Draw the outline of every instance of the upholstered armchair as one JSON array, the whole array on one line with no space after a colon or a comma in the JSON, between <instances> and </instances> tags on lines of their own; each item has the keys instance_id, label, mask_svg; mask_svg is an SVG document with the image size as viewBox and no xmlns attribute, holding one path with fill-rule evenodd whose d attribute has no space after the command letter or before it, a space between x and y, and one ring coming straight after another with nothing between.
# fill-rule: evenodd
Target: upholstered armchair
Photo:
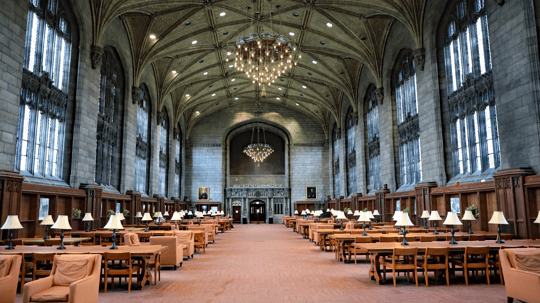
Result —
<instances>
[{"instance_id":1,"label":"upholstered armchair","mask_svg":"<svg viewBox=\"0 0 540 303\"><path fill-rule=\"evenodd\" d=\"M175 231L174 234L178 239L180 243L184 245L183 256L186 258L192 258L195 251L194 248L194 235L193 231Z\"/></svg>"},{"instance_id":2,"label":"upholstered armchair","mask_svg":"<svg viewBox=\"0 0 540 303\"><path fill-rule=\"evenodd\" d=\"M537 302L540 297L540 249L534 248L522 248L520 249L502 249L499 253L501 268L504 278L508 301L511 302L515 299L525 302Z\"/></svg>"},{"instance_id":3,"label":"upholstered armchair","mask_svg":"<svg viewBox=\"0 0 540 303\"><path fill-rule=\"evenodd\" d=\"M127 233L125 234L124 235L124 242L126 246L140 246L141 244L139 240L139 236L135 233Z\"/></svg>"},{"instance_id":4,"label":"upholstered armchair","mask_svg":"<svg viewBox=\"0 0 540 303\"><path fill-rule=\"evenodd\" d=\"M194 225L188 225L188 230L197 230L204 231L205 233L205 245L206 247L209 241L209 232L208 232L206 227L202 226Z\"/></svg>"},{"instance_id":5,"label":"upholstered armchair","mask_svg":"<svg viewBox=\"0 0 540 303\"><path fill-rule=\"evenodd\" d=\"M99 285L100 281L101 262L102 256L97 254L87 254L83 255L73 254L55 256L52 271L50 276L24 284L23 299L23 303L35 302L98 302Z\"/></svg>"},{"instance_id":6,"label":"upholstered armchair","mask_svg":"<svg viewBox=\"0 0 540 303\"><path fill-rule=\"evenodd\" d=\"M161 266L173 266L176 271L177 267L182 265L184 245L180 243L180 242L176 236L154 236L150 238L150 245L160 245L168 248L161 253L161 257L160 262Z\"/></svg>"},{"instance_id":7,"label":"upholstered armchair","mask_svg":"<svg viewBox=\"0 0 540 303\"><path fill-rule=\"evenodd\" d=\"M0 303L10 303L15 302L16 295L19 275L21 267L22 257L21 255L0 255L0 294L2 294L0 297Z\"/></svg>"},{"instance_id":8,"label":"upholstered armchair","mask_svg":"<svg viewBox=\"0 0 540 303\"><path fill-rule=\"evenodd\" d=\"M315 230L320 229L334 229L334 225L332 224L320 224L318 225L317 225ZM319 233L314 233L314 242L318 244L320 240L320 236Z\"/></svg>"}]
</instances>

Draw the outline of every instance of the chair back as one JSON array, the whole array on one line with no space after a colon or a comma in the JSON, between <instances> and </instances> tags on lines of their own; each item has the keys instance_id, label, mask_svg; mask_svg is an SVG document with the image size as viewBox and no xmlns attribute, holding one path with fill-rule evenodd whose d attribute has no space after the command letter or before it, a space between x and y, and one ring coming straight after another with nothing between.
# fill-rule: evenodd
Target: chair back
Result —
<instances>
[{"instance_id":1,"label":"chair back","mask_svg":"<svg viewBox=\"0 0 540 303\"><path fill-rule=\"evenodd\" d=\"M140 243L141 242L149 242L150 237L152 237L153 233L151 232L140 232L142 233L138 233Z\"/></svg>"},{"instance_id":2,"label":"chair back","mask_svg":"<svg viewBox=\"0 0 540 303\"><path fill-rule=\"evenodd\" d=\"M437 237L435 236L420 236L420 242L432 242L437 241Z\"/></svg>"},{"instance_id":3,"label":"chair back","mask_svg":"<svg viewBox=\"0 0 540 303\"><path fill-rule=\"evenodd\" d=\"M415 247L410 247L408 248L394 248L393 251L393 255L396 256L416 256L418 251L419 250Z\"/></svg>"},{"instance_id":4,"label":"chair back","mask_svg":"<svg viewBox=\"0 0 540 303\"><path fill-rule=\"evenodd\" d=\"M54 261L54 256L55 258L56 253L35 253L34 252L33 257L34 262L43 262Z\"/></svg>"},{"instance_id":5,"label":"chair back","mask_svg":"<svg viewBox=\"0 0 540 303\"><path fill-rule=\"evenodd\" d=\"M372 237L356 237L355 239L355 243L372 243Z\"/></svg>"},{"instance_id":6,"label":"chair back","mask_svg":"<svg viewBox=\"0 0 540 303\"><path fill-rule=\"evenodd\" d=\"M110 261L129 261L130 264L131 262L131 252L105 252L104 255L104 260L105 262Z\"/></svg>"},{"instance_id":7,"label":"chair back","mask_svg":"<svg viewBox=\"0 0 540 303\"><path fill-rule=\"evenodd\" d=\"M44 241L44 245L47 246L55 246L60 245L61 241L61 239L45 239Z\"/></svg>"},{"instance_id":8,"label":"chair back","mask_svg":"<svg viewBox=\"0 0 540 303\"><path fill-rule=\"evenodd\" d=\"M481 247L467 246L465 249L465 262L470 263L478 263L487 264L489 260L489 247Z\"/></svg>"},{"instance_id":9,"label":"chair back","mask_svg":"<svg viewBox=\"0 0 540 303\"><path fill-rule=\"evenodd\" d=\"M455 235L454 237L455 241L464 241L464 236L460 235ZM453 238L451 237L453 236L449 235L447 236L446 237L446 241L449 241Z\"/></svg>"},{"instance_id":10,"label":"chair back","mask_svg":"<svg viewBox=\"0 0 540 303\"><path fill-rule=\"evenodd\" d=\"M469 237L469 241L484 241L486 240L486 236L485 235L475 234L470 234Z\"/></svg>"},{"instance_id":11,"label":"chair back","mask_svg":"<svg viewBox=\"0 0 540 303\"><path fill-rule=\"evenodd\" d=\"M396 242L398 241L398 237L396 236L380 236L379 238L379 242Z\"/></svg>"},{"instance_id":12,"label":"chair back","mask_svg":"<svg viewBox=\"0 0 540 303\"><path fill-rule=\"evenodd\" d=\"M426 248L426 252L425 253L426 255L435 256L448 256L449 254L449 248L447 247L429 247L431 248Z\"/></svg>"},{"instance_id":13,"label":"chair back","mask_svg":"<svg viewBox=\"0 0 540 303\"><path fill-rule=\"evenodd\" d=\"M136 233L128 233L124 234L124 241L125 245L130 246L140 246L139 237Z\"/></svg>"}]
</instances>

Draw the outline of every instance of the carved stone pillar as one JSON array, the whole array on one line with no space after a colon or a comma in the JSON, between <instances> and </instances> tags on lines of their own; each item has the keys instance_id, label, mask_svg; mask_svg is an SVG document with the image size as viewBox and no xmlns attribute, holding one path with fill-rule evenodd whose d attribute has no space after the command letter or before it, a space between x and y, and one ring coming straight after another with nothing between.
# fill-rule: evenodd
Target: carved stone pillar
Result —
<instances>
[{"instance_id":1,"label":"carved stone pillar","mask_svg":"<svg viewBox=\"0 0 540 303\"><path fill-rule=\"evenodd\" d=\"M494 174L497 205L497 210L502 211L509 225L501 225L502 232L512 233L521 239L531 238L532 235L529 209L526 203L526 191L524 187L524 177L528 175L533 175L534 171L530 168L513 168L509 169L502 169ZM491 219L492 214L488 214L487 220ZM531 215L536 216L536 214Z\"/></svg>"},{"instance_id":2,"label":"carved stone pillar","mask_svg":"<svg viewBox=\"0 0 540 303\"><path fill-rule=\"evenodd\" d=\"M134 87L136 86L132 87L132 103L134 104L138 104L141 99L141 91L142 91L140 87Z\"/></svg>"},{"instance_id":3,"label":"carved stone pillar","mask_svg":"<svg viewBox=\"0 0 540 303\"><path fill-rule=\"evenodd\" d=\"M136 213L138 212L142 212L141 195L141 193L137 191L133 190L127 190L126 194L131 196L130 211L131 217L130 215L129 224L135 224L139 223L136 221L138 221L135 217Z\"/></svg>"},{"instance_id":4,"label":"carved stone pillar","mask_svg":"<svg viewBox=\"0 0 540 303\"><path fill-rule=\"evenodd\" d=\"M95 45L91 45L91 47L90 52L91 50L90 56L92 67L92 69L96 69L101 68L103 53L103 48L100 47Z\"/></svg>"},{"instance_id":5,"label":"carved stone pillar","mask_svg":"<svg viewBox=\"0 0 540 303\"><path fill-rule=\"evenodd\" d=\"M390 191L387 186L387 184L384 184L383 189L378 190L375 194L376 198L375 201L376 199L375 205L376 203L376 209L379 209L379 212L381 216L380 221L385 222L391 222L391 218L392 214L387 214L386 206L384 202L385 202L385 194L390 193Z\"/></svg>"},{"instance_id":6,"label":"carved stone pillar","mask_svg":"<svg viewBox=\"0 0 540 303\"><path fill-rule=\"evenodd\" d=\"M102 227L107 223L105 217L105 222L102 222L101 215L102 191L103 190L101 186L94 184L80 184L80 189L86 190L86 201L85 212L90 212L95 220L91 223L92 229L96 229Z\"/></svg>"},{"instance_id":7,"label":"carved stone pillar","mask_svg":"<svg viewBox=\"0 0 540 303\"><path fill-rule=\"evenodd\" d=\"M414 62L417 69L418 69L421 71L425 70L424 69L425 63L425 49L423 48L421 48L416 50L412 52Z\"/></svg>"},{"instance_id":8,"label":"carved stone pillar","mask_svg":"<svg viewBox=\"0 0 540 303\"><path fill-rule=\"evenodd\" d=\"M12 171L0 170L0 218L2 226L6 220L8 215L19 215L20 213L22 193L22 184L24 177L17 172ZM0 239L8 238L7 230L2 231ZM14 236L17 237L18 236L16 231L14 231Z\"/></svg>"}]
</instances>

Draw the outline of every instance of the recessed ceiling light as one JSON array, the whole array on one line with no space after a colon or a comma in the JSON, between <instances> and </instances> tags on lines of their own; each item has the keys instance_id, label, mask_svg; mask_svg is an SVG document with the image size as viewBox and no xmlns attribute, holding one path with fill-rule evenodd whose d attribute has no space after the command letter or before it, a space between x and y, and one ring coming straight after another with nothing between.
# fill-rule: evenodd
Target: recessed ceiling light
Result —
<instances>
[{"instance_id":1,"label":"recessed ceiling light","mask_svg":"<svg viewBox=\"0 0 540 303\"><path fill-rule=\"evenodd\" d=\"M227 52L226 55L229 56L231 55L231 52Z\"/></svg>"},{"instance_id":2,"label":"recessed ceiling light","mask_svg":"<svg viewBox=\"0 0 540 303\"><path fill-rule=\"evenodd\" d=\"M289 32L290 37L291 36L295 36L295 33L293 32Z\"/></svg>"},{"instance_id":3,"label":"recessed ceiling light","mask_svg":"<svg viewBox=\"0 0 540 303\"><path fill-rule=\"evenodd\" d=\"M227 35L228 33L228 31L227 31L223 33L223 35Z\"/></svg>"},{"instance_id":4,"label":"recessed ceiling light","mask_svg":"<svg viewBox=\"0 0 540 303\"><path fill-rule=\"evenodd\" d=\"M230 80L233 82L236 80L234 79Z\"/></svg>"},{"instance_id":5,"label":"recessed ceiling light","mask_svg":"<svg viewBox=\"0 0 540 303\"><path fill-rule=\"evenodd\" d=\"M184 95L187 97L190 97L190 95L188 94Z\"/></svg>"},{"instance_id":6,"label":"recessed ceiling light","mask_svg":"<svg viewBox=\"0 0 540 303\"><path fill-rule=\"evenodd\" d=\"M229 65L229 69L230 68L234 67L234 65Z\"/></svg>"},{"instance_id":7,"label":"recessed ceiling light","mask_svg":"<svg viewBox=\"0 0 540 303\"><path fill-rule=\"evenodd\" d=\"M293 13L293 16L298 17L300 15L297 13Z\"/></svg>"},{"instance_id":8,"label":"recessed ceiling light","mask_svg":"<svg viewBox=\"0 0 540 303\"><path fill-rule=\"evenodd\" d=\"M329 26L331 28L333 26L332 23L328 23L326 24L328 28Z\"/></svg>"},{"instance_id":9,"label":"recessed ceiling light","mask_svg":"<svg viewBox=\"0 0 540 303\"><path fill-rule=\"evenodd\" d=\"M200 60L199 63L203 63L204 61L205 60Z\"/></svg>"},{"instance_id":10,"label":"recessed ceiling light","mask_svg":"<svg viewBox=\"0 0 540 303\"><path fill-rule=\"evenodd\" d=\"M325 42L324 41L320 41L321 46L322 45L325 45Z\"/></svg>"},{"instance_id":11,"label":"recessed ceiling light","mask_svg":"<svg viewBox=\"0 0 540 303\"><path fill-rule=\"evenodd\" d=\"M152 34L148 37L151 39L156 39L156 36L153 34Z\"/></svg>"},{"instance_id":12,"label":"recessed ceiling light","mask_svg":"<svg viewBox=\"0 0 540 303\"><path fill-rule=\"evenodd\" d=\"M278 90L282 90L281 86L279 89L278 87Z\"/></svg>"},{"instance_id":13,"label":"recessed ceiling light","mask_svg":"<svg viewBox=\"0 0 540 303\"><path fill-rule=\"evenodd\" d=\"M193 46L195 44L197 44L197 42L199 41L196 40L192 41Z\"/></svg>"},{"instance_id":14,"label":"recessed ceiling light","mask_svg":"<svg viewBox=\"0 0 540 303\"><path fill-rule=\"evenodd\" d=\"M307 74L311 76L313 74L311 72L307 72L309 73Z\"/></svg>"},{"instance_id":15,"label":"recessed ceiling light","mask_svg":"<svg viewBox=\"0 0 540 303\"><path fill-rule=\"evenodd\" d=\"M209 88L212 88L213 86L214 85L210 85Z\"/></svg>"},{"instance_id":16,"label":"recessed ceiling light","mask_svg":"<svg viewBox=\"0 0 540 303\"><path fill-rule=\"evenodd\" d=\"M173 74L176 74L177 72L178 71L174 70L170 72Z\"/></svg>"},{"instance_id":17,"label":"recessed ceiling light","mask_svg":"<svg viewBox=\"0 0 540 303\"><path fill-rule=\"evenodd\" d=\"M238 88L236 87L234 88L232 89L235 90Z\"/></svg>"},{"instance_id":18,"label":"recessed ceiling light","mask_svg":"<svg viewBox=\"0 0 540 303\"><path fill-rule=\"evenodd\" d=\"M301 86L305 89L308 87L305 86Z\"/></svg>"},{"instance_id":19,"label":"recessed ceiling light","mask_svg":"<svg viewBox=\"0 0 540 303\"><path fill-rule=\"evenodd\" d=\"M312 62L313 64L317 64L317 61L313 60Z\"/></svg>"},{"instance_id":20,"label":"recessed ceiling light","mask_svg":"<svg viewBox=\"0 0 540 303\"><path fill-rule=\"evenodd\" d=\"M203 75L207 75L208 73L209 72L204 72Z\"/></svg>"},{"instance_id":21,"label":"recessed ceiling light","mask_svg":"<svg viewBox=\"0 0 540 303\"><path fill-rule=\"evenodd\" d=\"M198 111L196 111L196 114L200 114L200 112Z\"/></svg>"},{"instance_id":22,"label":"recessed ceiling light","mask_svg":"<svg viewBox=\"0 0 540 303\"><path fill-rule=\"evenodd\" d=\"M296 102L296 106L299 106L298 102L297 104Z\"/></svg>"},{"instance_id":23,"label":"recessed ceiling light","mask_svg":"<svg viewBox=\"0 0 540 303\"><path fill-rule=\"evenodd\" d=\"M215 93L211 95L213 96L213 97L217 95Z\"/></svg>"},{"instance_id":24,"label":"recessed ceiling light","mask_svg":"<svg viewBox=\"0 0 540 303\"><path fill-rule=\"evenodd\" d=\"M280 100L280 98L278 97L276 97L276 100Z\"/></svg>"},{"instance_id":25,"label":"recessed ceiling light","mask_svg":"<svg viewBox=\"0 0 540 303\"><path fill-rule=\"evenodd\" d=\"M303 96L303 94L300 94L300 96Z\"/></svg>"},{"instance_id":26,"label":"recessed ceiling light","mask_svg":"<svg viewBox=\"0 0 540 303\"><path fill-rule=\"evenodd\" d=\"M187 26L191 24L191 23L192 22L188 21L186 22L185 23L186 27Z\"/></svg>"},{"instance_id":27,"label":"recessed ceiling light","mask_svg":"<svg viewBox=\"0 0 540 303\"><path fill-rule=\"evenodd\" d=\"M283 82L284 80L285 79L281 79L279 80Z\"/></svg>"},{"instance_id":28,"label":"recessed ceiling light","mask_svg":"<svg viewBox=\"0 0 540 303\"><path fill-rule=\"evenodd\" d=\"M220 15L221 17L222 15L222 17L226 15L226 13L225 12L221 12Z\"/></svg>"},{"instance_id":29,"label":"recessed ceiling light","mask_svg":"<svg viewBox=\"0 0 540 303\"><path fill-rule=\"evenodd\" d=\"M238 100L238 98L235 98L235 100Z\"/></svg>"}]
</instances>

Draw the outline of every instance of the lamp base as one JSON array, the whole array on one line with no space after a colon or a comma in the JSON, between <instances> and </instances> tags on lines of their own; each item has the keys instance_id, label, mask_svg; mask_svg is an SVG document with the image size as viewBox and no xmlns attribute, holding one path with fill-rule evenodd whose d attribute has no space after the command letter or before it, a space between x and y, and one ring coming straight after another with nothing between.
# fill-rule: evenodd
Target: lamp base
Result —
<instances>
[{"instance_id":1,"label":"lamp base","mask_svg":"<svg viewBox=\"0 0 540 303\"><path fill-rule=\"evenodd\" d=\"M59 246L58 245L57 250L63 250L67 248L65 247L63 242L64 238L64 234L62 229L61 232L60 236L61 242Z\"/></svg>"},{"instance_id":2,"label":"lamp base","mask_svg":"<svg viewBox=\"0 0 540 303\"><path fill-rule=\"evenodd\" d=\"M146 225L145 232L148 232L149 231L148 226L148 221L146 221Z\"/></svg>"},{"instance_id":3,"label":"lamp base","mask_svg":"<svg viewBox=\"0 0 540 303\"><path fill-rule=\"evenodd\" d=\"M409 245L409 244L406 239L406 234L407 232L405 227L403 227L403 240L401 244L402 245Z\"/></svg>"},{"instance_id":4,"label":"lamp base","mask_svg":"<svg viewBox=\"0 0 540 303\"><path fill-rule=\"evenodd\" d=\"M116 250L114 249L118 249L118 246L117 248L116 243L113 243L110 248L111 249Z\"/></svg>"},{"instance_id":5,"label":"lamp base","mask_svg":"<svg viewBox=\"0 0 540 303\"><path fill-rule=\"evenodd\" d=\"M468 224L469 230L468 229L468 234L473 234L473 232L471 227L471 223L469 220Z\"/></svg>"},{"instance_id":6,"label":"lamp base","mask_svg":"<svg viewBox=\"0 0 540 303\"><path fill-rule=\"evenodd\" d=\"M43 239L45 240L46 238L47 240L50 239L48 234L49 228L50 227L46 226L46 235Z\"/></svg>"},{"instance_id":7,"label":"lamp base","mask_svg":"<svg viewBox=\"0 0 540 303\"><path fill-rule=\"evenodd\" d=\"M451 231L451 233L452 237L450 242L448 243L453 245L458 244L455 240L454 236L455 230L454 231L454 226L452 226Z\"/></svg>"},{"instance_id":8,"label":"lamp base","mask_svg":"<svg viewBox=\"0 0 540 303\"><path fill-rule=\"evenodd\" d=\"M369 226L368 230L372 230L371 221L369 222Z\"/></svg>"},{"instance_id":9,"label":"lamp base","mask_svg":"<svg viewBox=\"0 0 540 303\"><path fill-rule=\"evenodd\" d=\"M502 240L501 234L500 223L498 226L498 237L496 243L502 244L500 243L504 243L506 242Z\"/></svg>"}]
</instances>

